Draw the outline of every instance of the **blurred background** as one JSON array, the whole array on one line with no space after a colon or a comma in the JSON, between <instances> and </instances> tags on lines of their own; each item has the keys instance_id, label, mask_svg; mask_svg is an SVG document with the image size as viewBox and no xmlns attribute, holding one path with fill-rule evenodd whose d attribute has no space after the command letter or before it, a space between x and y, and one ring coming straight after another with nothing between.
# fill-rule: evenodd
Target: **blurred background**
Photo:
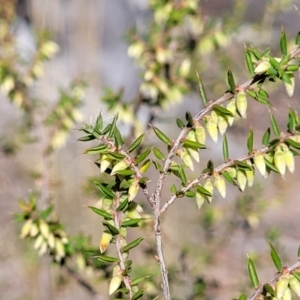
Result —
<instances>
[{"instance_id":1,"label":"blurred background","mask_svg":"<svg viewBox=\"0 0 300 300\"><path fill-rule=\"evenodd\" d=\"M191 199L178 200L163 218L165 249L175 299L231 299L249 287L246 264L248 253L257 258L258 271L262 282L272 278L275 272L269 254L267 240L271 240L277 247L286 265L294 264L299 243L300 179L299 157L296 157L296 170L294 174L286 174L285 178L271 175L266 180L258 174L254 188L243 194L232 187L225 200L217 196L212 206L206 205L199 212ZM80 110L83 122L92 123L101 110L106 118L111 118L113 114L101 100L106 86L114 90L123 89L123 98L129 100L136 97L142 80L140 70L127 53L128 43L126 36L129 29L135 28L139 34L145 35L153 17L147 0L72 1L66 0L19 0L17 4L17 16L11 29L16 38L20 56L29 57L35 52L36 31L47 30L60 49L54 58L45 63L43 76L30 89L31 96L53 106L59 96L59 88L66 89L75 78L83 78L88 85L84 103ZM14 214L19 212L18 200L26 197L35 184L32 171L40 166L39 149L34 143L26 144L19 148L14 155L7 155L5 139L8 135L13 138L23 114L0 93L0 210L0 299L41 299L40 261L30 243L19 239L20 225L14 221ZM263 50L268 46L279 55L279 38L282 25L285 29L289 40L293 41L300 28L299 16L293 5L300 5L300 1L250 0L239 1L229 0L204 0L199 3L201 10L201 18L231 25L226 42L210 53L202 50L200 70L202 79L207 85L208 98L215 101L226 89L225 75L228 68L233 69L238 85L248 79L244 59L244 44ZM85 207L98 201L94 194L87 192L87 177L98 176L99 172L89 157L82 154L87 145L76 141L80 136L78 123L74 127L64 147L55 152L50 167L51 195L56 211L68 234L77 234L81 232L91 235L93 244L97 247L101 232L101 220ZM268 110L249 99L248 118L234 125L228 134L231 157L238 157L246 153L246 140L249 126L254 127L256 146L259 147L262 135L269 123ZM91 295L62 269L53 265L50 278L51 299L94 299ZM156 125L172 135L176 117L183 117L186 109L194 113L202 108L197 92L190 91L181 101L157 112ZM296 77L296 89L293 97L288 97L282 84L269 91L279 125L284 131L289 105L300 111L299 91L299 81ZM107 284L86 272L83 276L95 287L102 299L107 299ZM216 165L222 161L221 142L216 145L209 142L210 151L205 151L203 159L212 157ZM152 257L151 255L136 253L137 264L142 268ZM151 233L147 233L144 251L150 250L153 241ZM231 19L238 6L241 13L238 20ZM140 112L139 118L146 118L148 113L146 109ZM10 0L1 0L0 5L6 5ZM121 129L128 134L126 124ZM147 213L147 203L143 206Z\"/></svg>"}]
</instances>

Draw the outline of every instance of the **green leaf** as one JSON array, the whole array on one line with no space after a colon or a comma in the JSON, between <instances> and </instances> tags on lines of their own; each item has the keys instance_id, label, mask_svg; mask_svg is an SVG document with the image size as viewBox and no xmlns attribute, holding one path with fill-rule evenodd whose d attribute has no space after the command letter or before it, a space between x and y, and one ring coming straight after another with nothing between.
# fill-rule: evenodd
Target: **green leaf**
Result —
<instances>
[{"instance_id":1,"label":"green leaf","mask_svg":"<svg viewBox=\"0 0 300 300\"><path fill-rule=\"evenodd\" d=\"M104 135L106 134L111 130L112 124L108 124L102 131L101 134Z\"/></svg>"},{"instance_id":2,"label":"green leaf","mask_svg":"<svg viewBox=\"0 0 300 300\"><path fill-rule=\"evenodd\" d=\"M146 276L135 278L136 279L132 280L131 285L132 286L138 285L139 283L144 281L146 281L144 280L148 278L152 276L150 275L146 275Z\"/></svg>"},{"instance_id":3,"label":"green leaf","mask_svg":"<svg viewBox=\"0 0 300 300\"><path fill-rule=\"evenodd\" d=\"M280 66L280 63L275 59L271 56L269 56L269 61L272 67L276 70L278 70Z\"/></svg>"},{"instance_id":4,"label":"green leaf","mask_svg":"<svg viewBox=\"0 0 300 300\"><path fill-rule=\"evenodd\" d=\"M96 120L95 127L96 130L100 132L102 130L103 126L103 122L102 113L100 112Z\"/></svg>"},{"instance_id":5,"label":"green leaf","mask_svg":"<svg viewBox=\"0 0 300 300\"><path fill-rule=\"evenodd\" d=\"M230 175L229 172L225 171L220 174L229 182L229 183L234 184L234 180L233 179Z\"/></svg>"},{"instance_id":6,"label":"green leaf","mask_svg":"<svg viewBox=\"0 0 300 300\"><path fill-rule=\"evenodd\" d=\"M149 148L142 153L136 157L135 161L135 165L137 165L143 161L147 158L151 151L151 148Z\"/></svg>"},{"instance_id":7,"label":"green leaf","mask_svg":"<svg viewBox=\"0 0 300 300\"><path fill-rule=\"evenodd\" d=\"M109 213L103 210L92 206L88 206L91 210L92 208L92 211L106 219L112 219L112 215Z\"/></svg>"},{"instance_id":8,"label":"green leaf","mask_svg":"<svg viewBox=\"0 0 300 300\"><path fill-rule=\"evenodd\" d=\"M114 226L108 222L107 221L103 221L103 225L112 235L116 235L119 234L119 230Z\"/></svg>"},{"instance_id":9,"label":"green leaf","mask_svg":"<svg viewBox=\"0 0 300 300\"><path fill-rule=\"evenodd\" d=\"M150 159L146 159L148 160L145 160L140 168L140 171L142 174L146 172L150 166Z\"/></svg>"},{"instance_id":10,"label":"green leaf","mask_svg":"<svg viewBox=\"0 0 300 300\"><path fill-rule=\"evenodd\" d=\"M252 60L251 55L248 50L247 52L246 50L246 54L245 56L246 60L246 64L249 72L251 76L254 76L255 75L254 70L254 66Z\"/></svg>"},{"instance_id":11,"label":"green leaf","mask_svg":"<svg viewBox=\"0 0 300 300\"><path fill-rule=\"evenodd\" d=\"M209 174L212 175L214 171L214 165L212 160L209 160L207 164L207 169L209 170Z\"/></svg>"},{"instance_id":12,"label":"green leaf","mask_svg":"<svg viewBox=\"0 0 300 300\"><path fill-rule=\"evenodd\" d=\"M227 160L228 162L229 157L228 144L226 135L224 135L223 140L223 155L225 163Z\"/></svg>"},{"instance_id":13,"label":"green leaf","mask_svg":"<svg viewBox=\"0 0 300 300\"><path fill-rule=\"evenodd\" d=\"M102 262L109 263L113 263L118 261L118 258L113 257L104 255L101 255L93 257Z\"/></svg>"},{"instance_id":14,"label":"green leaf","mask_svg":"<svg viewBox=\"0 0 300 300\"><path fill-rule=\"evenodd\" d=\"M242 294L239 298L238 300L247 300L247 296L244 294Z\"/></svg>"},{"instance_id":15,"label":"green leaf","mask_svg":"<svg viewBox=\"0 0 300 300\"><path fill-rule=\"evenodd\" d=\"M154 131L154 132L159 139L166 144L170 146L172 146L172 141L160 130L158 128L154 126L152 126L152 128Z\"/></svg>"},{"instance_id":16,"label":"green leaf","mask_svg":"<svg viewBox=\"0 0 300 300\"><path fill-rule=\"evenodd\" d=\"M195 192L191 191L187 191L185 194L185 196L191 198L195 197L196 193L195 195Z\"/></svg>"},{"instance_id":17,"label":"green leaf","mask_svg":"<svg viewBox=\"0 0 300 300\"><path fill-rule=\"evenodd\" d=\"M292 85L291 77L290 77L288 73L283 73L280 79L284 82L290 85Z\"/></svg>"},{"instance_id":18,"label":"green leaf","mask_svg":"<svg viewBox=\"0 0 300 300\"><path fill-rule=\"evenodd\" d=\"M233 94L235 93L235 89L236 87L233 75L231 70L228 70L227 75L228 83L230 88L229 91L230 92Z\"/></svg>"},{"instance_id":19,"label":"green leaf","mask_svg":"<svg viewBox=\"0 0 300 300\"><path fill-rule=\"evenodd\" d=\"M122 201L118 207L117 207L116 211L122 211L124 212L128 207L128 198L126 198L123 202Z\"/></svg>"},{"instance_id":20,"label":"green leaf","mask_svg":"<svg viewBox=\"0 0 300 300\"><path fill-rule=\"evenodd\" d=\"M160 173L163 172L163 168L160 164L160 163L154 160L152 160L152 162L154 165L154 166Z\"/></svg>"},{"instance_id":21,"label":"green leaf","mask_svg":"<svg viewBox=\"0 0 300 300\"><path fill-rule=\"evenodd\" d=\"M205 196L212 197L212 194L206 189L200 185L197 185L196 188L199 193Z\"/></svg>"},{"instance_id":22,"label":"green leaf","mask_svg":"<svg viewBox=\"0 0 300 300\"><path fill-rule=\"evenodd\" d=\"M78 141L84 141L82 142L90 141L96 139L96 137L94 135L90 134L85 136L84 136L78 139Z\"/></svg>"},{"instance_id":23,"label":"green leaf","mask_svg":"<svg viewBox=\"0 0 300 300\"><path fill-rule=\"evenodd\" d=\"M186 126L185 125L181 119L177 118L176 121L177 126L181 129L182 129Z\"/></svg>"},{"instance_id":24,"label":"green leaf","mask_svg":"<svg viewBox=\"0 0 300 300\"><path fill-rule=\"evenodd\" d=\"M102 184L97 182L95 182L95 184L102 193L110 199L114 199L115 198L115 194L111 189L106 187Z\"/></svg>"},{"instance_id":25,"label":"green leaf","mask_svg":"<svg viewBox=\"0 0 300 300\"><path fill-rule=\"evenodd\" d=\"M297 253L298 258L300 258L300 245L299 245Z\"/></svg>"},{"instance_id":26,"label":"green leaf","mask_svg":"<svg viewBox=\"0 0 300 300\"><path fill-rule=\"evenodd\" d=\"M185 139L181 142L185 145L184 146L196 149L205 149L208 148L204 145L200 143L186 139Z\"/></svg>"},{"instance_id":27,"label":"green leaf","mask_svg":"<svg viewBox=\"0 0 300 300\"><path fill-rule=\"evenodd\" d=\"M204 104L205 106L208 102L208 101L205 90L203 83L200 77L199 76L198 72L197 71L196 74L198 78L199 88L200 96L202 100L202 101Z\"/></svg>"},{"instance_id":28,"label":"green leaf","mask_svg":"<svg viewBox=\"0 0 300 300\"><path fill-rule=\"evenodd\" d=\"M221 106L216 104L215 106L214 104L214 110L220 114L221 115L230 116L228 117L232 117L235 115L232 112L225 108Z\"/></svg>"},{"instance_id":29,"label":"green leaf","mask_svg":"<svg viewBox=\"0 0 300 300\"><path fill-rule=\"evenodd\" d=\"M125 252L127 252L132 249L139 245L140 243L144 238L142 237L143 238L138 238L136 239L132 242L127 245L123 248L122 249L123 254Z\"/></svg>"},{"instance_id":30,"label":"green leaf","mask_svg":"<svg viewBox=\"0 0 300 300\"><path fill-rule=\"evenodd\" d=\"M177 190L175 183L174 185L173 183L170 189L170 190L172 194L176 194Z\"/></svg>"},{"instance_id":31,"label":"green leaf","mask_svg":"<svg viewBox=\"0 0 300 300\"><path fill-rule=\"evenodd\" d=\"M287 140L286 138L286 142L291 146L297 149L300 149L300 143L297 142L293 140L288 138Z\"/></svg>"},{"instance_id":32,"label":"green leaf","mask_svg":"<svg viewBox=\"0 0 300 300\"><path fill-rule=\"evenodd\" d=\"M118 128L115 128L114 132L114 136L115 144L118 150L124 143L124 142L122 138L121 134Z\"/></svg>"},{"instance_id":33,"label":"green leaf","mask_svg":"<svg viewBox=\"0 0 300 300\"><path fill-rule=\"evenodd\" d=\"M251 166L244 162L238 160L234 160L234 163L240 168L249 170L253 170L253 168Z\"/></svg>"},{"instance_id":34,"label":"green leaf","mask_svg":"<svg viewBox=\"0 0 300 300\"><path fill-rule=\"evenodd\" d=\"M300 32L298 32L298 33L295 40L295 44L299 46L300 46Z\"/></svg>"},{"instance_id":35,"label":"green leaf","mask_svg":"<svg viewBox=\"0 0 300 300\"><path fill-rule=\"evenodd\" d=\"M176 197L178 198L182 198L186 195L185 194L182 190L178 190L176 193Z\"/></svg>"},{"instance_id":36,"label":"green leaf","mask_svg":"<svg viewBox=\"0 0 300 300\"><path fill-rule=\"evenodd\" d=\"M264 285L264 290L271 295L275 297L276 295L275 291L271 285L267 283Z\"/></svg>"},{"instance_id":37,"label":"green leaf","mask_svg":"<svg viewBox=\"0 0 300 300\"><path fill-rule=\"evenodd\" d=\"M190 112L188 110L185 115L187 121L187 125L186 126L190 128L193 127L194 123L193 117L192 116Z\"/></svg>"},{"instance_id":38,"label":"green leaf","mask_svg":"<svg viewBox=\"0 0 300 300\"><path fill-rule=\"evenodd\" d=\"M156 157L157 158L160 160L164 160L165 158L164 154L157 148L155 147L153 147L153 150L154 154Z\"/></svg>"},{"instance_id":39,"label":"green leaf","mask_svg":"<svg viewBox=\"0 0 300 300\"><path fill-rule=\"evenodd\" d=\"M287 55L287 44L286 35L284 29L282 28L280 39L280 46L281 52L283 55Z\"/></svg>"},{"instance_id":40,"label":"green leaf","mask_svg":"<svg viewBox=\"0 0 300 300\"><path fill-rule=\"evenodd\" d=\"M91 148L90 148L84 151L84 154L96 154L106 152L108 150L108 146L105 144L101 144L95 147Z\"/></svg>"},{"instance_id":41,"label":"green leaf","mask_svg":"<svg viewBox=\"0 0 300 300\"><path fill-rule=\"evenodd\" d=\"M104 154L106 155L106 156L112 159L120 161L124 159L126 156L122 154L115 152L108 152Z\"/></svg>"},{"instance_id":42,"label":"green leaf","mask_svg":"<svg viewBox=\"0 0 300 300\"><path fill-rule=\"evenodd\" d=\"M53 210L53 205L50 206L41 212L40 217L45 220L51 213Z\"/></svg>"},{"instance_id":43,"label":"green leaf","mask_svg":"<svg viewBox=\"0 0 300 300\"><path fill-rule=\"evenodd\" d=\"M179 170L178 173L180 178L182 182L182 185L185 186L187 182L187 180L185 172L183 167L181 166L179 166Z\"/></svg>"},{"instance_id":44,"label":"green leaf","mask_svg":"<svg viewBox=\"0 0 300 300\"><path fill-rule=\"evenodd\" d=\"M270 247L271 252L271 256L275 266L280 273L282 270L282 263L279 257L277 252L273 246L270 242L268 242Z\"/></svg>"},{"instance_id":45,"label":"green leaf","mask_svg":"<svg viewBox=\"0 0 300 300\"><path fill-rule=\"evenodd\" d=\"M134 151L141 143L144 137L144 134L143 134L139 136L131 145L128 149L129 154L130 153Z\"/></svg>"},{"instance_id":46,"label":"green leaf","mask_svg":"<svg viewBox=\"0 0 300 300\"><path fill-rule=\"evenodd\" d=\"M276 136L277 137L279 138L280 137L280 133L278 125L276 120L272 113L270 111L270 119L273 131Z\"/></svg>"},{"instance_id":47,"label":"green leaf","mask_svg":"<svg viewBox=\"0 0 300 300\"><path fill-rule=\"evenodd\" d=\"M143 218L137 218L139 219L134 219L124 220L121 225L123 227L137 227L139 222L143 220Z\"/></svg>"},{"instance_id":48,"label":"green leaf","mask_svg":"<svg viewBox=\"0 0 300 300\"><path fill-rule=\"evenodd\" d=\"M132 299L132 300L136 300L140 299L143 295L144 289L141 289L139 290L133 294Z\"/></svg>"},{"instance_id":49,"label":"green leaf","mask_svg":"<svg viewBox=\"0 0 300 300\"><path fill-rule=\"evenodd\" d=\"M262 143L264 146L268 146L270 141L270 128L268 128L266 132L264 134L262 139Z\"/></svg>"},{"instance_id":50,"label":"green leaf","mask_svg":"<svg viewBox=\"0 0 300 300\"><path fill-rule=\"evenodd\" d=\"M111 122L111 126L109 130L108 135L109 137L113 137L115 131L116 125L116 123L118 119L118 114L116 114L113 119L112 124Z\"/></svg>"},{"instance_id":51,"label":"green leaf","mask_svg":"<svg viewBox=\"0 0 300 300\"><path fill-rule=\"evenodd\" d=\"M279 174L279 172L277 168L265 158L264 158L266 165L269 169Z\"/></svg>"},{"instance_id":52,"label":"green leaf","mask_svg":"<svg viewBox=\"0 0 300 300\"><path fill-rule=\"evenodd\" d=\"M288 118L288 130L290 133L294 133L297 122L297 120L296 122L297 116L295 112L292 108L290 108Z\"/></svg>"},{"instance_id":53,"label":"green leaf","mask_svg":"<svg viewBox=\"0 0 300 300\"><path fill-rule=\"evenodd\" d=\"M248 135L247 144L247 146L249 154L253 152L253 140L254 136L253 133L253 129L251 126L250 131Z\"/></svg>"},{"instance_id":54,"label":"green leaf","mask_svg":"<svg viewBox=\"0 0 300 300\"><path fill-rule=\"evenodd\" d=\"M254 264L248 255L248 270L251 282L252 282L253 286L257 289L259 286L259 282L258 278Z\"/></svg>"}]
</instances>

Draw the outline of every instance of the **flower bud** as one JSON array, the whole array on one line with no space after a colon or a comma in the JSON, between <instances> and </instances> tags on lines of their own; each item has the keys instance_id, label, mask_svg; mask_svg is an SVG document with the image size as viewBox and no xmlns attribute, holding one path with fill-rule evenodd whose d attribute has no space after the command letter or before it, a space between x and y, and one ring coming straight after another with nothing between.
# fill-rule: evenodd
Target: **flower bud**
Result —
<instances>
[{"instance_id":1,"label":"flower bud","mask_svg":"<svg viewBox=\"0 0 300 300\"><path fill-rule=\"evenodd\" d=\"M289 284L290 286L296 294L300 297L300 282L292 275L289 279Z\"/></svg>"},{"instance_id":2,"label":"flower bud","mask_svg":"<svg viewBox=\"0 0 300 300\"><path fill-rule=\"evenodd\" d=\"M199 210L201 208L203 204L205 199L203 195L198 192L196 192L196 203Z\"/></svg>"},{"instance_id":3,"label":"flower bud","mask_svg":"<svg viewBox=\"0 0 300 300\"><path fill-rule=\"evenodd\" d=\"M214 184L219 192L224 199L226 196L226 186L224 178L219 174L215 174L214 180Z\"/></svg>"},{"instance_id":4,"label":"flower bud","mask_svg":"<svg viewBox=\"0 0 300 300\"><path fill-rule=\"evenodd\" d=\"M23 225L21 231L20 238L22 238L22 239L27 237L29 234L31 230L33 220L32 222L32 219L28 219Z\"/></svg>"},{"instance_id":5,"label":"flower bud","mask_svg":"<svg viewBox=\"0 0 300 300\"><path fill-rule=\"evenodd\" d=\"M206 183L202 186L213 195L213 191L214 191L213 185L210 178L209 178L204 182ZM206 197L209 203L211 203L212 199L212 197L208 197L208 196Z\"/></svg>"},{"instance_id":6,"label":"flower bud","mask_svg":"<svg viewBox=\"0 0 300 300\"><path fill-rule=\"evenodd\" d=\"M270 67L271 69L271 65L270 62L266 60L267 61L264 61L257 65L257 66L254 71L255 74L260 74L265 73Z\"/></svg>"},{"instance_id":7,"label":"flower bud","mask_svg":"<svg viewBox=\"0 0 300 300\"><path fill-rule=\"evenodd\" d=\"M203 144L205 144L206 140L206 133L204 127L202 126L197 122L196 124L195 122L195 137L197 142Z\"/></svg>"},{"instance_id":8,"label":"flower bud","mask_svg":"<svg viewBox=\"0 0 300 300\"><path fill-rule=\"evenodd\" d=\"M177 151L178 156L180 157L185 165L193 171L194 169L194 167L192 159L188 152L186 148L182 148Z\"/></svg>"},{"instance_id":9,"label":"flower bud","mask_svg":"<svg viewBox=\"0 0 300 300\"><path fill-rule=\"evenodd\" d=\"M292 300L292 297L290 288L288 288L284 291L286 292L283 294L282 300Z\"/></svg>"},{"instance_id":10,"label":"flower bud","mask_svg":"<svg viewBox=\"0 0 300 300\"><path fill-rule=\"evenodd\" d=\"M37 250L41 247L42 243L45 241L43 236L40 234L36 239L34 245L34 249Z\"/></svg>"},{"instance_id":11,"label":"flower bud","mask_svg":"<svg viewBox=\"0 0 300 300\"><path fill-rule=\"evenodd\" d=\"M249 188L250 187L252 187L254 182L254 174L253 170L246 170L245 173L246 171L246 175Z\"/></svg>"},{"instance_id":12,"label":"flower bud","mask_svg":"<svg viewBox=\"0 0 300 300\"><path fill-rule=\"evenodd\" d=\"M110 282L109 287L109 295L111 295L116 291L117 291L120 286L122 282L122 276L120 275L115 275L117 276L113 276Z\"/></svg>"},{"instance_id":13,"label":"flower bud","mask_svg":"<svg viewBox=\"0 0 300 300\"><path fill-rule=\"evenodd\" d=\"M244 191L247 183L247 178L245 172L239 169L238 171L237 169L237 181L239 186L242 191Z\"/></svg>"},{"instance_id":14,"label":"flower bud","mask_svg":"<svg viewBox=\"0 0 300 300\"><path fill-rule=\"evenodd\" d=\"M237 94L236 104L237 108L237 109L242 118L246 118L247 104L247 98L245 92L242 91Z\"/></svg>"},{"instance_id":15,"label":"flower bud","mask_svg":"<svg viewBox=\"0 0 300 300\"><path fill-rule=\"evenodd\" d=\"M191 141L196 142L196 134L194 130L190 130L187 135L186 138L186 139Z\"/></svg>"},{"instance_id":16,"label":"flower bud","mask_svg":"<svg viewBox=\"0 0 300 300\"><path fill-rule=\"evenodd\" d=\"M235 179L237 175L237 173L236 168L232 167L229 167L224 170L225 171L229 174L231 178Z\"/></svg>"},{"instance_id":17,"label":"flower bud","mask_svg":"<svg viewBox=\"0 0 300 300\"><path fill-rule=\"evenodd\" d=\"M55 43L52 41L46 41L41 45L40 50L39 48L41 54L48 58L52 57L55 54L59 51L59 46Z\"/></svg>"},{"instance_id":18,"label":"flower bud","mask_svg":"<svg viewBox=\"0 0 300 300\"><path fill-rule=\"evenodd\" d=\"M199 163L200 162L200 158L198 150L193 148L188 147L186 148L189 154L195 161Z\"/></svg>"},{"instance_id":19,"label":"flower bud","mask_svg":"<svg viewBox=\"0 0 300 300\"><path fill-rule=\"evenodd\" d=\"M116 172L127 169L129 165L129 163L127 161L123 160L121 161L120 161L117 163L115 165L112 170L110 175L114 175Z\"/></svg>"},{"instance_id":20,"label":"flower bud","mask_svg":"<svg viewBox=\"0 0 300 300\"><path fill-rule=\"evenodd\" d=\"M112 238L112 234L105 232L103 232L100 242L100 252L103 253L105 252Z\"/></svg>"},{"instance_id":21,"label":"flower bud","mask_svg":"<svg viewBox=\"0 0 300 300\"><path fill-rule=\"evenodd\" d=\"M134 179L129 188L128 193L128 200L129 202L133 200L136 196L139 190L139 181L136 179Z\"/></svg>"},{"instance_id":22,"label":"flower bud","mask_svg":"<svg viewBox=\"0 0 300 300\"><path fill-rule=\"evenodd\" d=\"M13 90L15 86L15 82L13 76L9 75L7 75L1 83L0 85L0 89L2 93L3 93L5 97L6 96Z\"/></svg>"},{"instance_id":23,"label":"flower bud","mask_svg":"<svg viewBox=\"0 0 300 300\"><path fill-rule=\"evenodd\" d=\"M228 126L228 122L226 117L220 115L218 119L218 125L219 131L222 137L224 135L226 131Z\"/></svg>"},{"instance_id":24,"label":"flower bud","mask_svg":"<svg viewBox=\"0 0 300 300\"><path fill-rule=\"evenodd\" d=\"M31 237L35 237L39 232L39 231L38 227L36 223L32 223L32 225L30 231L30 235Z\"/></svg>"},{"instance_id":25,"label":"flower bud","mask_svg":"<svg viewBox=\"0 0 300 300\"><path fill-rule=\"evenodd\" d=\"M64 257L65 257L65 247L61 241L60 239L56 238L55 241L55 245L56 255L60 258L59 260Z\"/></svg>"},{"instance_id":26,"label":"flower bud","mask_svg":"<svg viewBox=\"0 0 300 300\"><path fill-rule=\"evenodd\" d=\"M227 118L228 124L231 126L232 125L234 120L234 116L236 116L236 101L237 100L233 99L229 101L226 107L233 115L232 117L228 116Z\"/></svg>"},{"instance_id":27,"label":"flower bud","mask_svg":"<svg viewBox=\"0 0 300 300\"><path fill-rule=\"evenodd\" d=\"M38 254L40 256L44 255L46 253L47 249L47 242L45 241L43 241L39 249Z\"/></svg>"},{"instance_id":28,"label":"flower bud","mask_svg":"<svg viewBox=\"0 0 300 300\"><path fill-rule=\"evenodd\" d=\"M285 155L283 151L282 150L278 150L279 148L275 151L274 159L274 163L280 174L283 176L285 175L286 168Z\"/></svg>"},{"instance_id":29,"label":"flower bud","mask_svg":"<svg viewBox=\"0 0 300 300\"><path fill-rule=\"evenodd\" d=\"M278 299L281 299L285 293L286 289L288 288L289 280L289 276L287 275L282 275L279 279L276 286L276 295Z\"/></svg>"},{"instance_id":30,"label":"flower bud","mask_svg":"<svg viewBox=\"0 0 300 300\"><path fill-rule=\"evenodd\" d=\"M50 233L49 225L43 220L41 219L39 223L39 225L40 231L45 238L46 239L48 239L48 237Z\"/></svg>"},{"instance_id":31,"label":"flower bud","mask_svg":"<svg viewBox=\"0 0 300 300\"><path fill-rule=\"evenodd\" d=\"M216 111L212 110L211 113L211 117L213 121L217 124L218 122L219 116Z\"/></svg>"},{"instance_id":32,"label":"flower bud","mask_svg":"<svg viewBox=\"0 0 300 300\"><path fill-rule=\"evenodd\" d=\"M217 122L216 124L210 116L208 116L207 119L206 127L209 134L212 139L216 144L218 140L218 135Z\"/></svg>"},{"instance_id":33,"label":"flower bud","mask_svg":"<svg viewBox=\"0 0 300 300\"><path fill-rule=\"evenodd\" d=\"M55 245L55 238L53 234L51 233L50 233L47 241L50 248L53 249L54 249Z\"/></svg>"},{"instance_id":34,"label":"flower bud","mask_svg":"<svg viewBox=\"0 0 300 300\"><path fill-rule=\"evenodd\" d=\"M112 159L111 159L106 155L104 155L106 154L102 155L101 159L100 168L100 173L106 172L104 171L111 165Z\"/></svg>"},{"instance_id":35,"label":"flower bud","mask_svg":"<svg viewBox=\"0 0 300 300\"><path fill-rule=\"evenodd\" d=\"M264 159L264 155L260 153L256 153L254 156L254 163L257 169L258 169L262 176L266 176L266 164Z\"/></svg>"},{"instance_id":36,"label":"flower bud","mask_svg":"<svg viewBox=\"0 0 300 300\"><path fill-rule=\"evenodd\" d=\"M285 158L285 160L286 166L291 173L294 173L295 167L294 155L289 149L284 152Z\"/></svg>"}]
</instances>

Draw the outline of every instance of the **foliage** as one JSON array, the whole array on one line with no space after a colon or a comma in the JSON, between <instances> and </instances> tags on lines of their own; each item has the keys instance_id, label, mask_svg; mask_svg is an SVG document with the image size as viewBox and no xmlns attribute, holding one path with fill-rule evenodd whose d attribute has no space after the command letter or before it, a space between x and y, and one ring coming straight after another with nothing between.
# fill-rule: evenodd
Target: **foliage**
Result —
<instances>
[{"instance_id":1,"label":"foliage","mask_svg":"<svg viewBox=\"0 0 300 300\"><path fill-rule=\"evenodd\" d=\"M137 97L129 102L123 100L122 91L117 92L107 89L103 99L111 112L116 112L111 121L105 123L101 112L93 124L83 124L79 141L96 143L86 149L85 154L95 156L95 163L101 174L89 184L100 199L97 205L88 207L102 219L103 228L98 249L91 246L90 240L83 236L71 237L64 231L63 226L54 215L50 199L48 172L49 162L54 151L63 145L75 122L81 120L78 108L83 101L85 85L82 81L74 81L69 90L61 90L59 99L49 115L43 102L31 99L29 86L42 75L42 64L58 51L58 46L44 33L38 36L36 54L25 63L16 50L14 38L9 29L14 17L14 3L0 7L0 13L5 25L0 37L3 45L0 58L0 84L2 93L23 112L32 135L37 130L41 133L32 138L41 144L43 167L38 176L44 184L38 188L39 192L30 194L28 200L19 202L22 210L17 219L22 222L21 238L32 240L39 255L50 255L54 263L70 269L68 262L76 262L80 269L88 267L94 270L101 270L102 276L109 279L108 293L120 299L141 299L147 297L157 297L161 294L156 279L152 279L150 274L132 275L135 261L129 255L143 246L145 238L144 234L132 239L131 232L140 229L153 234L155 241L155 259L159 266L164 298L171 299L170 281L164 255L161 220L171 206L180 198L193 198L204 217L203 226L208 228L212 218L205 209L205 203L214 204L215 190L225 199L228 194L228 186L232 186L244 193L246 186L253 187L256 170L266 179L271 172L284 177L287 170L294 174L295 166L294 158L300 148L300 118L296 110L290 106L285 129L280 128L273 112L273 105L266 88L280 81L284 85L288 96L292 97L295 89L295 72L299 71L300 39L298 34L293 48L289 49L286 34L283 28L279 40L281 56L274 56L269 48L262 52L248 45L244 51L249 80L241 84L236 74L228 69L226 76L226 90L216 101L208 100L207 89L202 77L194 69L202 69L196 62L202 55L216 51L228 43L235 26L228 21L221 25L216 22L207 23L198 18L200 8L197 0L175 1L154 0L149 3L153 13L153 21L144 37L134 30L128 34L129 45L128 54L135 59L141 69L143 79ZM289 267L284 266L275 246L269 241L271 259L278 272L274 278L265 283L261 282L255 267L256 261L249 254L247 265L249 276L255 291L249 299L291 299L291 289L300 297L299 262ZM230 142L226 135L232 125L247 117L248 102L251 98L258 106L265 107L270 123L262 138L261 146L254 145L254 129L250 128L244 148L244 155L240 157L231 157ZM186 110L184 119L178 118L172 127L177 130L175 139L154 124L159 112L171 104L178 103L188 92L198 87L204 108L194 115ZM207 149L207 136L215 143L222 139L223 162L218 165L211 159L203 163L202 152ZM248 208L249 202L246 195L237 205L244 218L253 226L252 209L260 214L259 207ZM149 119L144 123L135 119L142 105L150 109ZM197 277L192 288L202 297L206 284L202 278ZM132 136L128 138L121 133L119 119L130 124ZM146 199L150 212L144 213L142 198ZM166 192L167 180L172 183L170 191ZM116 251L108 254L111 243ZM150 145L153 137L157 140L156 146ZM244 294L237 299L247 299ZM166 202L162 196L168 193Z\"/></svg>"}]
</instances>

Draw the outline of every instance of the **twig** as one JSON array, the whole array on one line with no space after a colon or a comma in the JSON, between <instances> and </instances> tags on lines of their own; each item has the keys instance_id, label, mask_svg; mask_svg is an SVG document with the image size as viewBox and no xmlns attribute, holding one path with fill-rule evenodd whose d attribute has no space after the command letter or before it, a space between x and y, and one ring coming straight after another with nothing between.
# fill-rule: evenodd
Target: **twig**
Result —
<instances>
[{"instance_id":1,"label":"twig","mask_svg":"<svg viewBox=\"0 0 300 300\"><path fill-rule=\"evenodd\" d=\"M260 296L262 294L264 287L265 284L259 286L253 294L253 295L248 298L248 300L256 300L258 296ZM290 273L294 271L299 268L300 268L300 261L298 261L298 262L291 266L287 268L287 272ZM275 286L276 283L281 276L283 274L279 273L272 279L267 282L269 284L272 286Z\"/></svg>"}]
</instances>

